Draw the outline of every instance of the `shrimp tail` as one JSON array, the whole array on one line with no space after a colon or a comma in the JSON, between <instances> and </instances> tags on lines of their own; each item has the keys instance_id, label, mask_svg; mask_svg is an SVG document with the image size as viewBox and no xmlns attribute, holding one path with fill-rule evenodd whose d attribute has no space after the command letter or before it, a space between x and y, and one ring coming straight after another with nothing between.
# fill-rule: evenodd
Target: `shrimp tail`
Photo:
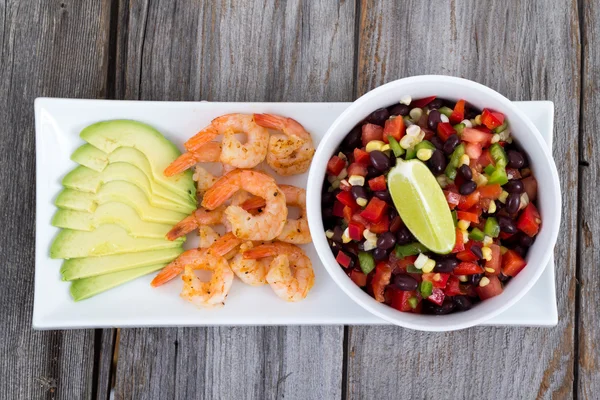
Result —
<instances>
[{"instance_id":1,"label":"shrimp tail","mask_svg":"<svg viewBox=\"0 0 600 400\"><path fill-rule=\"evenodd\" d=\"M274 256L278 255L278 246L271 244L263 244L248 250L243 253L244 259L257 259Z\"/></svg>"},{"instance_id":2,"label":"shrimp tail","mask_svg":"<svg viewBox=\"0 0 600 400\"><path fill-rule=\"evenodd\" d=\"M264 198L257 196L255 196L248 199L241 204L242 208L247 211L259 209L265 207L266 203L265 199L262 199Z\"/></svg>"},{"instance_id":3,"label":"shrimp tail","mask_svg":"<svg viewBox=\"0 0 600 400\"><path fill-rule=\"evenodd\" d=\"M242 240L238 238L232 233L228 232L220 238L213 244L209 248L209 252L215 255L224 256L239 246L242 242Z\"/></svg>"},{"instance_id":4,"label":"shrimp tail","mask_svg":"<svg viewBox=\"0 0 600 400\"><path fill-rule=\"evenodd\" d=\"M171 241L183 236L197 228L198 228L199 224L194 214L193 214L183 219L183 220L178 223L166 234L166 238Z\"/></svg>"},{"instance_id":5,"label":"shrimp tail","mask_svg":"<svg viewBox=\"0 0 600 400\"><path fill-rule=\"evenodd\" d=\"M196 156L192 153L183 153L167 167L164 171L164 176L171 177L178 174L183 172L195 165L198 161Z\"/></svg>"},{"instance_id":6,"label":"shrimp tail","mask_svg":"<svg viewBox=\"0 0 600 400\"><path fill-rule=\"evenodd\" d=\"M213 127L209 126L209 127L205 128L189 139L184 144L185 149L190 152L194 152L201 147L215 138L219 134Z\"/></svg>"},{"instance_id":7,"label":"shrimp tail","mask_svg":"<svg viewBox=\"0 0 600 400\"><path fill-rule=\"evenodd\" d=\"M275 115L269 114L253 114L254 121L259 125L265 128L278 130L281 129L284 124L284 118Z\"/></svg>"},{"instance_id":8,"label":"shrimp tail","mask_svg":"<svg viewBox=\"0 0 600 400\"><path fill-rule=\"evenodd\" d=\"M151 282L151 287L157 287L162 285L168 282L173 279L179 275L184 271L184 267L175 261L174 261L162 269L155 277Z\"/></svg>"}]
</instances>

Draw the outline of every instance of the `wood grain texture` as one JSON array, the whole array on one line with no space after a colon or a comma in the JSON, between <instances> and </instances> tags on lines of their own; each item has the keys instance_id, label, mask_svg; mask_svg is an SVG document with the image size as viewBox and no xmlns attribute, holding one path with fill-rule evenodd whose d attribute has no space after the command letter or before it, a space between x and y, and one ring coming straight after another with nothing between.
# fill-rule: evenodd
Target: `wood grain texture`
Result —
<instances>
[{"instance_id":1,"label":"wood grain texture","mask_svg":"<svg viewBox=\"0 0 600 400\"><path fill-rule=\"evenodd\" d=\"M0 290L0 399L64 398L69 399L88 397L92 394L94 354L94 331L36 332L31 329L33 300L34 260L35 174L35 151L33 102L37 96L104 97L106 76L106 57L109 1L61 1L32 0L28 1L0 1L0 125L2 129L0 144L0 211L1 238L0 243L0 267L3 273Z\"/></svg>"},{"instance_id":2,"label":"wood grain texture","mask_svg":"<svg viewBox=\"0 0 600 400\"><path fill-rule=\"evenodd\" d=\"M563 191L563 216L559 239L555 250L559 320L558 326L551 329L530 328L484 327L443 334L425 333L390 327L349 328L348 398L398 398L407 393L412 398L502 399L569 398L573 395L574 355L574 336L577 215L580 42L577 2L566 3L558 0L543 2L439 2L434 10L425 2L413 1L399 2L391 1L362 1L360 16L358 90L360 94L380 84L405 76L432 73L462 76L485 84L514 100L552 100L555 104L555 139L554 150Z\"/></svg>"},{"instance_id":3,"label":"wood grain texture","mask_svg":"<svg viewBox=\"0 0 600 400\"><path fill-rule=\"evenodd\" d=\"M582 113L581 124L582 138L580 148L581 165L580 170L580 220L579 243L580 262L579 275L580 290L579 303L578 347L579 351L577 388L580 399L596 399L600 390L600 306L599 294L600 282L600 209L597 204L598 190L598 182L600 182L600 146L598 146L598 133L600 129L600 122L598 118L598 108L600 104L600 54L597 50L600 46L600 3L593 1L584 1L582 9L583 33L583 61Z\"/></svg>"},{"instance_id":4,"label":"wood grain texture","mask_svg":"<svg viewBox=\"0 0 600 400\"><path fill-rule=\"evenodd\" d=\"M354 21L355 4L351 1L316 1L312 2L244 1L206 2L161 0L121 2L118 37L116 93L118 98L154 100L281 101L350 101L353 95ZM269 399L273 398L332 399L342 397L343 327L226 327L190 329L125 329L121 331L115 393L115 398L222 398Z\"/></svg>"}]
</instances>

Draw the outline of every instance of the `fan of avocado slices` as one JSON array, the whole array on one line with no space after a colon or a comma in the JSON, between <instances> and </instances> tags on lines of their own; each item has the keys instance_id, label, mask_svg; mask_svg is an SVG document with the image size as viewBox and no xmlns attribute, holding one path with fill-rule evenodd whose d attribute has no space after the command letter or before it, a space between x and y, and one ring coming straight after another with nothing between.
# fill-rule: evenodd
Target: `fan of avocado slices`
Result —
<instances>
[{"instance_id":1,"label":"fan of avocado slices","mask_svg":"<svg viewBox=\"0 0 600 400\"><path fill-rule=\"evenodd\" d=\"M71 281L70 293L75 301L86 299L137 278L161 269L183 252L184 238L170 241L165 238L167 232L196 208L195 188L191 171L172 177L164 177L163 170L181 154L177 147L151 126L132 120L111 120L90 125L79 134L85 143L72 154L71 159L79 165L66 175L62 182L64 189L58 194L55 204L58 208L52 220L52 225L61 229L54 239L50 249L51 258L65 260L60 270L63 281Z\"/></svg>"}]
</instances>

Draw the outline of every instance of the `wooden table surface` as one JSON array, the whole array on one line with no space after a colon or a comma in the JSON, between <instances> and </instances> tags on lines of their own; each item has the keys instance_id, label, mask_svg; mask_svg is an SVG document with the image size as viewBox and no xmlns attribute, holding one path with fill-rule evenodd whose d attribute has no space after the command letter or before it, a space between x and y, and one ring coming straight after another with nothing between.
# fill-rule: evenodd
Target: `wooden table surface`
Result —
<instances>
[{"instance_id":1,"label":"wooden table surface","mask_svg":"<svg viewBox=\"0 0 600 400\"><path fill-rule=\"evenodd\" d=\"M0 263L4 277L0 281L0 399L107 399L113 389L115 398L152 399L340 399L499 399L568 398L598 399L600 391L600 288L597 188L600 152L594 138L600 128L600 2L594 0L466 1L372 0L240 0L218 1L182 0L0 0ZM398 78L421 74L449 74L476 80L515 100L552 100L555 105L555 156L563 192L562 224L555 252L559 323L553 328L480 327L452 333L422 333L395 327L247 327L42 331L31 330L34 273L35 163L33 100L39 96L155 100L273 101L351 101L372 88Z\"/></svg>"}]
</instances>

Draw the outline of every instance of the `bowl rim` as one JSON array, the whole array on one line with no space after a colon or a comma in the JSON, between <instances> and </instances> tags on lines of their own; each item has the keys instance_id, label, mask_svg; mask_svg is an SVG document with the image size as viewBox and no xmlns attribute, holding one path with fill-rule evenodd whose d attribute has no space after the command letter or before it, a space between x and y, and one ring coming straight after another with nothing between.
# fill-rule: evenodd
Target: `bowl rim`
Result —
<instances>
[{"instance_id":1,"label":"bowl rim","mask_svg":"<svg viewBox=\"0 0 600 400\"><path fill-rule=\"evenodd\" d=\"M411 329L427 331L449 331L463 329L477 325L500 314L520 300L533 286L541 276L551 257L558 235L561 219L562 200L558 173L551 152L536 126L522 111L507 98L489 87L467 79L443 75L419 75L391 81L366 93L353 102L343 113L339 115L328 129L317 148L309 172L307 188L307 213L310 232L324 231L321 215L321 189L325 171L326 162L332 154L325 153L325 147L333 141L340 141L347 133L336 132L345 119L356 113L362 113L361 109L369 104L371 100L393 87L412 84L437 82L462 86L470 90L478 91L500 103L518 117L532 135L550 170L550 184L547 189L548 195L553 197L554 207L544 218L548 220L543 229L549 230L549 239L546 243L547 248L552 251L544 251L534 263L538 265L531 279L527 280L516 294L497 307L486 313L459 321L449 321L445 318L457 314L450 314L446 316L424 316L420 314L404 313L377 302L352 282L337 263L324 235L313 234L313 242L321 261L330 276L336 283L352 300L371 313L393 324ZM441 324L432 324L433 318L440 320ZM388 312L380 310L383 305ZM460 315L468 315L468 310ZM391 316L389 310L395 311Z\"/></svg>"}]
</instances>

